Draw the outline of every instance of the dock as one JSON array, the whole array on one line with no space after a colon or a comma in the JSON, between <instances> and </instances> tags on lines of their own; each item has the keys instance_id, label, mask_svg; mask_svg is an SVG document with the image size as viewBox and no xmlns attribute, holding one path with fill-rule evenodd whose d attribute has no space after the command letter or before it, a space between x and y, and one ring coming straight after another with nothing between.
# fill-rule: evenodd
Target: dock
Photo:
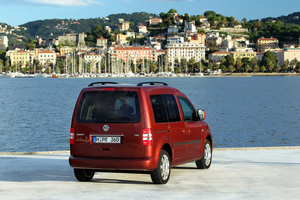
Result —
<instances>
[{"instance_id":1,"label":"dock","mask_svg":"<svg viewBox=\"0 0 300 200\"><path fill-rule=\"evenodd\" d=\"M23 199L90 199L123 199L138 200L161 199L165 200L182 199L215 199L219 200L236 199L265 199L280 200L287 199L291 200L300 198L300 147L272 147L268 148L240 148L214 149L213 154L213 160L210 169L204 170L197 169L195 163L190 163L171 168L171 176L169 182L164 185L159 185L153 184L149 174L115 173L96 173L91 182L80 182L76 180L73 174L73 170L68 163L69 152L47 152L25 153L0 153L0 200L10 199L14 200Z\"/></svg>"}]
</instances>

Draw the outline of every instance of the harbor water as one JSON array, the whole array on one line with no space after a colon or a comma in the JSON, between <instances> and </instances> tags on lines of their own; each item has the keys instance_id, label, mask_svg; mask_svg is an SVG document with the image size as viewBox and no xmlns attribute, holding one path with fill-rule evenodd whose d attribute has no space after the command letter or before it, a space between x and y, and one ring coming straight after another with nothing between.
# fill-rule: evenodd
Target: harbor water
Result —
<instances>
[{"instance_id":1,"label":"harbor water","mask_svg":"<svg viewBox=\"0 0 300 200\"><path fill-rule=\"evenodd\" d=\"M69 150L69 134L71 119L75 103L81 89L92 82L107 81L115 81L121 83L137 83L147 81L155 81L166 82L171 86L179 89L185 93L195 107L206 111L206 121L210 126L212 132L215 148L242 147L300 146L300 77L286 77L282 76L268 77L248 77L194 78L190 77L176 78L63 78L56 79L46 78L0 78L0 152L25 152Z\"/></svg>"}]
</instances>

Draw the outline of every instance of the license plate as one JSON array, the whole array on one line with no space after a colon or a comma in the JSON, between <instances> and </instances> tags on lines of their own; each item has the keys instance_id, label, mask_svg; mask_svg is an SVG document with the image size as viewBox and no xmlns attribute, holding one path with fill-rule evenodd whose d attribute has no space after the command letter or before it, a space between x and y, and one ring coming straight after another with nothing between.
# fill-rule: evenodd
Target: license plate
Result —
<instances>
[{"instance_id":1,"label":"license plate","mask_svg":"<svg viewBox=\"0 0 300 200\"><path fill-rule=\"evenodd\" d=\"M94 137L93 138L93 143L121 143L121 137L117 137L115 135L114 137L110 136L96 136Z\"/></svg>"}]
</instances>

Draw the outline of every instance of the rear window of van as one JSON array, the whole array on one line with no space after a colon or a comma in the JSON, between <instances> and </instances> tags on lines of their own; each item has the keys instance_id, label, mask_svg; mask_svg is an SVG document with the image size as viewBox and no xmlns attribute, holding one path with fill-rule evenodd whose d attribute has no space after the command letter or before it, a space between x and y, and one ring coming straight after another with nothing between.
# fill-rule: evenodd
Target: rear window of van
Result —
<instances>
[{"instance_id":1,"label":"rear window of van","mask_svg":"<svg viewBox=\"0 0 300 200\"><path fill-rule=\"evenodd\" d=\"M140 122L141 118L140 113L140 107L139 100L137 92L131 91L92 91L83 93L78 108L76 121L79 123L136 123Z\"/></svg>"}]
</instances>

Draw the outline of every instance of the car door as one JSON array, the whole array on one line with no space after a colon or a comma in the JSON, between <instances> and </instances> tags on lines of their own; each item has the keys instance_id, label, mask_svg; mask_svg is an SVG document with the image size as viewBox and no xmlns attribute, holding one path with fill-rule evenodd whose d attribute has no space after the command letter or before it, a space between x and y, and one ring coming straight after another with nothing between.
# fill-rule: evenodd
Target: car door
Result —
<instances>
[{"instance_id":1,"label":"car door","mask_svg":"<svg viewBox=\"0 0 300 200\"><path fill-rule=\"evenodd\" d=\"M174 162L179 161L185 159L186 153L186 139L187 141L186 135L184 121L182 120L181 119L177 102L175 96L172 94L164 94L163 97L167 113L167 115L169 123L170 132L170 136L172 139L173 146L174 152L173 151L174 157Z\"/></svg>"},{"instance_id":2,"label":"car door","mask_svg":"<svg viewBox=\"0 0 300 200\"><path fill-rule=\"evenodd\" d=\"M202 124L198 119L196 114L196 110L187 98L180 96L178 96L178 97L181 107L183 113L185 130L187 139L186 146L186 153L188 156L195 157L199 156L201 147L202 137L203 131L205 130Z\"/></svg>"}]
</instances>

